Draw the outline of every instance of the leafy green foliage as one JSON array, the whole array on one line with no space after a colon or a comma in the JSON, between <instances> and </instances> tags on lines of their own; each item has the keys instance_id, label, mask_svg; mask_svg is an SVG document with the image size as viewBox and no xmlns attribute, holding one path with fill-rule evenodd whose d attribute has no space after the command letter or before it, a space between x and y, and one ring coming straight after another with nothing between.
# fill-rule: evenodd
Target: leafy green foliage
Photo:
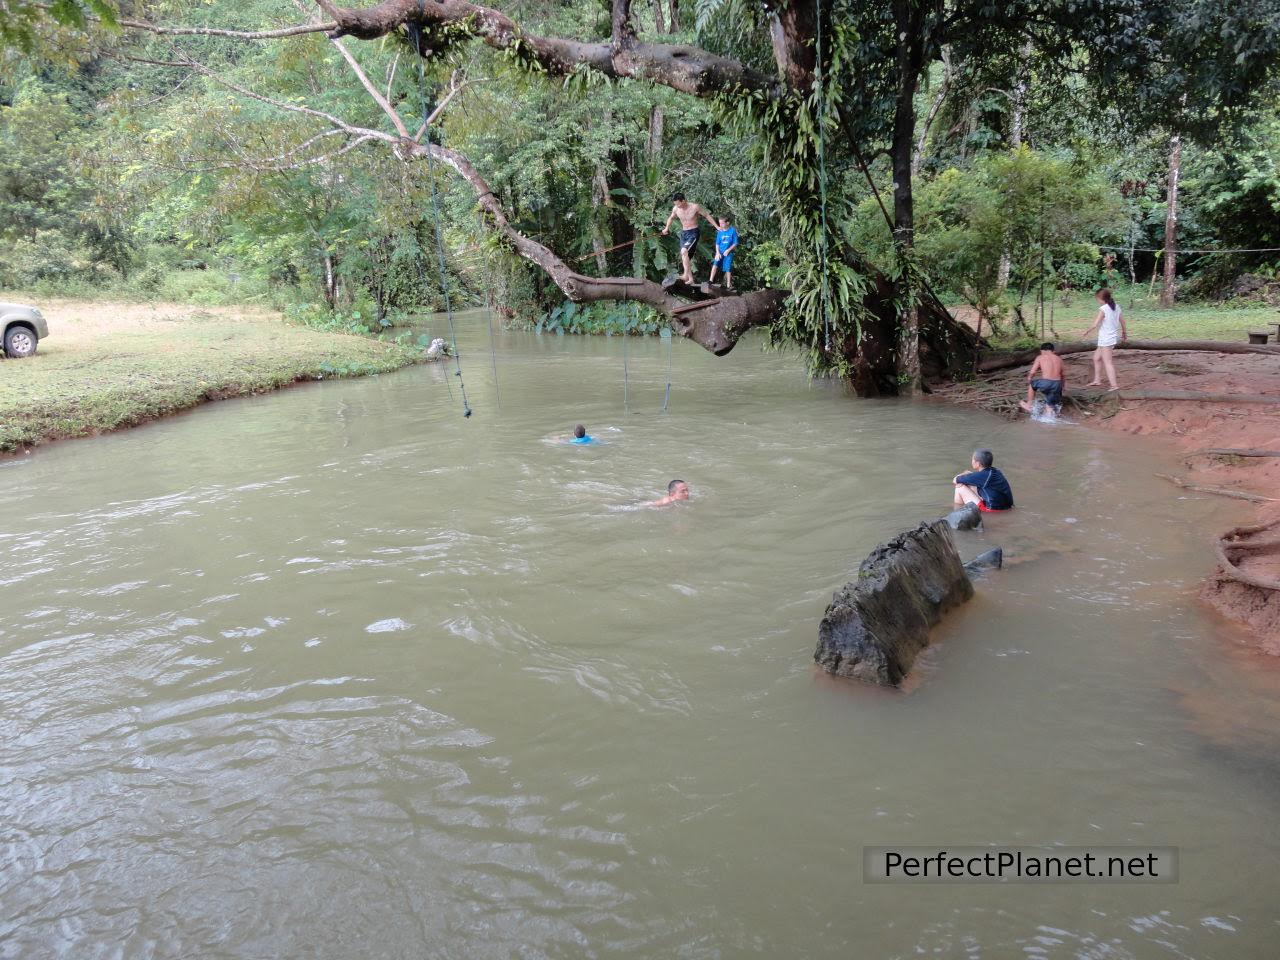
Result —
<instances>
[{"instance_id":1,"label":"leafy green foliage","mask_svg":"<svg viewBox=\"0 0 1280 960\"><path fill-rule=\"evenodd\" d=\"M595 303L582 305L566 300L538 319L531 327L539 332L582 334L631 335L655 335L667 325L664 317L650 308L639 304L605 303Z\"/></svg>"},{"instance_id":2,"label":"leafy green foliage","mask_svg":"<svg viewBox=\"0 0 1280 960\"><path fill-rule=\"evenodd\" d=\"M1002 261L1008 257L1010 286L1016 302L1021 304L1043 279L1051 291L1063 285L1093 287L1099 282L1101 257L1093 242L1115 241L1126 223L1119 193L1101 177L1073 166L1067 160L1023 147L1014 151L987 154L967 171L950 168L922 188L917 195L917 252L923 265L932 275L945 277L952 288L985 313L1003 292Z\"/></svg>"},{"instance_id":3,"label":"leafy green foliage","mask_svg":"<svg viewBox=\"0 0 1280 960\"><path fill-rule=\"evenodd\" d=\"M56 27L73 28L83 30L91 19L97 19L109 28L118 24L117 6L109 0L52 0L47 4L30 0L3 0L0 4L0 48L14 47L27 54L35 53Z\"/></svg>"}]
</instances>

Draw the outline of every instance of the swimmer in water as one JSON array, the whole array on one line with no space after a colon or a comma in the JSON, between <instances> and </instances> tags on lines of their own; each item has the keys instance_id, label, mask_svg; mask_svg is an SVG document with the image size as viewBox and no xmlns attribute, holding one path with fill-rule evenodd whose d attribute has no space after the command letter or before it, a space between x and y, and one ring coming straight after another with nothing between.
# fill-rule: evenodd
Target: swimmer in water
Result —
<instances>
[{"instance_id":1,"label":"swimmer in water","mask_svg":"<svg viewBox=\"0 0 1280 960\"><path fill-rule=\"evenodd\" d=\"M576 444L589 444L595 442L595 438L588 434L584 425L579 424L574 428L573 435L568 442Z\"/></svg>"},{"instance_id":2,"label":"swimmer in water","mask_svg":"<svg viewBox=\"0 0 1280 960\"><path fill-rule=\"evenodd\" d=\"M665 497L649 502L647 506L659 507L668 505L674 502L688 500L690 496L689 486L683 480L675 479L668 484L668 492Z\"/></svg>"}]
</instances>

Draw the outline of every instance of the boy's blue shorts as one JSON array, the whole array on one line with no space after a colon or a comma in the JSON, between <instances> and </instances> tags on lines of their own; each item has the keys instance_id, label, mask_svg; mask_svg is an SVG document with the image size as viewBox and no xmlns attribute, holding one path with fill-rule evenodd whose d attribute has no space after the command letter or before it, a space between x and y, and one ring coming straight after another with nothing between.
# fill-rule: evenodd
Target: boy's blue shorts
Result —
<instances>
[{"instance_id":1,"label":"boy's blue shorts","mask_svg":"<svg viewBox=\"0 0 1280 960\"><path fill-rule=\"evenodd\" d=\"M732 273L733 255L731 252L730 254L723 254L720 256L719 265L722 272L727 273Z\"/></svg>"}]
</instances>

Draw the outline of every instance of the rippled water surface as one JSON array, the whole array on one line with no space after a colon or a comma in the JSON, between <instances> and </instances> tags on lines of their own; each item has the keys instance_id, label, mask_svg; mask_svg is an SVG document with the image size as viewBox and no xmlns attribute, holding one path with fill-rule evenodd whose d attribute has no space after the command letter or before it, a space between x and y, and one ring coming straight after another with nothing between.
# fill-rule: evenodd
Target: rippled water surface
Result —
<instances>
[{"instance_id":1,"label":"rippled water surface","mask_svg":"<svg viewBox=\"0 0 1280 960\"><path fill-rule=\"evenodd\" d=\"M477 415L462 419L458 380L440 366L217 404L155 425L0 462L0 948L1 957L571 957L794 958L985 957L1194 958L1276 956L1280 698L1274 669L1242 658L1191 598L1209 564L1205 530L1234 519L1233 506L1175 497L1152 474L1168 467L1157 450L1076 427L1015 424L929 403L859 402L804 378L797 360L744 346L724 360L676 342L669 412L662 414L668 348L658 340L627 345L625 411L620 340L498 335L498 407L482 315L463 322L465 386ZM810 666L818 621L830 596L877 541L949 507L949 479L977 443L994 446L1020 507L960 541L966 556L1001 543L1011 563L944 625L904 694L815 678ZM861 881L863 844L1151 844L1182 848L1177 886L868 886ZM665 510L633 509L677 476L690 482L694 499ZM608 443L583 449L547 441L581 420Z\"/></svg>"}]
</instances>

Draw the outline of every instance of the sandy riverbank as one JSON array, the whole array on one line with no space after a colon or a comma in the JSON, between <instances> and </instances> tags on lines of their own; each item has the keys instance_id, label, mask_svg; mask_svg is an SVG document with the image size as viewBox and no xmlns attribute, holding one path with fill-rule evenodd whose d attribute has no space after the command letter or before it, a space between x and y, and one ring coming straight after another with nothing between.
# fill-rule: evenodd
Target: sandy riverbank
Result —
<instances>
[{"instance_id":1,"label":"sandy riverbank","mask_svg":"<svg viewBox=\"0 0 1280 960\"><path fill-rule=\"evenodd\" d=\"M1280 451L1280 408L1256 404L1191 401L1125 401L1098 405L1085 414L1068 408L1069 417L1093 428L1136 435L1157 436L1177 449L1184 461L1177 477L1187 483L1267 498L1280 498L1280 457L1247 457L1229 454L1207 454L1205 450L1228 449ZM1123 351L1116 354L1117 375L1123 390L1170 390L1211 394L1280 397L1280 358L1262 355L1221 354L1205 352L1155 352ZM1280 657L1280 592L1239 582L1220 567L1203 585L1201 597L1229 619L1248 627L1260 651ZM1280 549L1230 554L1238 569L1255 577L1280 579ZM1092 377L1090 353L1065 357L1068 393L1083 387ZM1005 388L1010 397L1025 392L1025 367L989 376L987 383ZM1255 525L1280 521L1280 502L1256 503ZM1153 494L1177 496L1183 492L1171 483L1153 479ZM962 385L937 389L941 398L958 401L966 388ZM1225 530L1205 530L1206 552ZM1262 536L1276 540L1279 525Z\"/></svg>"}]
</instances>

